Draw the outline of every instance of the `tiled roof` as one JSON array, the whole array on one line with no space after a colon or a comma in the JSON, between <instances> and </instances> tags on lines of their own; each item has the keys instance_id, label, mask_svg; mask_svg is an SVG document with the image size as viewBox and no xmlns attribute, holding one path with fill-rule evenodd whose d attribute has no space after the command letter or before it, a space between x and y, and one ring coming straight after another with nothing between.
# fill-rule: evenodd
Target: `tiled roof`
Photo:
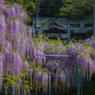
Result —
<instances>
[{"instance_id":1,"label":"tiled roof","mask_svg":"<svg viewBox=\"0 0 95 95\"><path fill-rule=\"evenodd\" d=\"M46 30L51 28L52 27L59 28L57 29L64 30L63 28L64 27L68 27L65 25L63 25L63 27L60 27L55 25L51 25L51 26L43 28L43 30L47 29Z\"/></svg>"},{"instance_id":2,"label":"tiled roof","mask_svg":"<svg viewBox=\"0 0 95 95\"><path fill-rule=\"evenodd\" d=\"M40 27L41 20L42 21L47 22L47 26L52 20L60 26L61 26L65 25L63 21L64 20L66 20L66 18L37 18L36 27ZM57 25L56 24L56 26L57 26Z\"/></svg>"}]
</instances>

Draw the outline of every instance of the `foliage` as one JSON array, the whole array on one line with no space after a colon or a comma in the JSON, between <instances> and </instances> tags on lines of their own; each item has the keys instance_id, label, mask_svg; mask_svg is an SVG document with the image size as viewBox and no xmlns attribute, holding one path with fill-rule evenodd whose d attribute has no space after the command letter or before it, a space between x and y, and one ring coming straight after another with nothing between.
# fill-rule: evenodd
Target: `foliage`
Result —
<instances>
[{"instance_id":1,"label":"foliage","mask_svg":"<svg viewBox=\"0 0 95 95\"><path fill-rule=\"evenodd\" d=\"M32 25L32 21L33 13L35 17L36 15L36 4L40 3L38 4L40 4L39 7L39 16L42 17L63 17L61 18L66 17L68 17L68 19L75 20L82 20L82 19L84 20L93 19L93 10L92 5L86 2L82 2L83 1L81 0L81 2L81 3L77 4L74 5L74 2L78 2L76 1L80 2L79 0L63 0L67 3L66 4L65 6L62 2L62 0L51 0L53 1L49 0L11 0L13 1L9 0L4 0L4 4L11 5L15 3L19 5L22 5L23 7L23 9L26 13L27 11L28 16L28 20L27 24L30 26Z\"/></svg>"},{"instance_id":2,"label":"foliage","mask_svg":"<svg viewBox=\"0 0 95 95\"><path fill-rule=\"evenodd\" d=\"M28 24L27 22L28 26L31 22L31 19L28 14Z\"/></svg>"},{"instance_id":3,"label":"foliage","mask_svg":"<svg viewBox=\"0 0 95 95\"><path fill-rule=\"evenodd\" d=\"M66 5L69 7L63 6L65 7L60 8L60 12L62 13L58 14L64 16L69 16L69 18L67 19L74 20L88 20L93 18L93 14L92 16L93 12L93 9L91 4L85 2L81 2L81 4L74 5L68 4Z\"/></svg>"},{"instance_id":4,"label":"foliage","mask_svg":"<svg viewBox=\"0 0 95 95\"><path fill-rule=\"evenodd\" d=\"M69 45L67 45L64 47L62 43L62 41L60 41L59 37L56 42L56 40L49 40L48 38L42 39L41 40L41 36L43 35L39 34L39 38L37 39L33 38L30 42L32 41L32 49L30 48L28 49L32 50L33 48L35 49L34 51L34 55L32 55L33 53L29 55L35 56L35 54L39 54L38 55L41 53L44 53L44 50L46 54L51 52L51 53L55 54L53 53L58 53L56 54L60 53L60 54L64 52L64 54L67 54L67 52L69 53L73 53L73 51L75 48L74 49L75 45L74 47L71 41L70 44L71 45L73 46L71 47L68 48ZM16 83L16 81L20 81L22 82L23 80L24 85L24 89L31 90L29 89L34 89L32 88L36 86L37 87L38 87L42 85L42 84L38 79L38 85L37 83L34 79L32 87L31 85L30 85L28 80L32 78L29 77L29 72L23 73L25 74L21 73L19 75L13 74L13 76L11 75L7 72L6 74L5 72L5 76L3 73L4 86L7 88L10 87L14 85L17 87L15 88L19 88L20 84ZM33 69L34 72L36 73L41 70L42 70L43 73L47 73L51 74L51 72L43 67L39 66L35 68L34 68L34 64L36 63L30 62L33 60L29 61L27 60L31 57L29 56L25 57L24 56L24 61L28 61L29 65L29 69ZM89 54L88 55L85 53L88 53L92 54L91 51L95 49L90 48L92 47L90 46L85 46L87 45L86 43L84 48L84 45L82 49L81 47L81 49L78 53L83 56L80 57L85 58L88 58L88 62L89 60L89 56L90 58ZM57 63L56 64L57 70L61 71L62 73L64 70L60 68L59 69L59 65L61 64ZM83 63L86 64L88 67L88 63L86 62ZM68 66L67 65L67 69L65 69L65 71L68 70ZM26 3L27 0L23 0L26 1L23 3ZM89 51L85 50L87 49L91 50ZM91 62L91 66L95 66L92 64ZM39 52L35 51L38 50L41 52ZM68 61L68 65L71 65L69 63ZM42 48L38 48L41 47L42 44ZM78 48L75 50L79 50ZM77 60L77 57L76 60L78 61L80 60ZM81 67L84 65L82 63L82 66ZM26 35L26 34L27 33L23 34ZM82 50L83 48L84 50L84 51ZM5 56L6 58L8 57L6 56ZM84 70L84 69L85 68L81 69ZM21 51L21 46L20 49ZM45 50L43 49L46 48ZM81 63L79 63L80 64L81 66ZM9 67L8 70L9 72ZM90 68L93 69L95 68ZM93 42L92 44L94 44ZM15 50L14 52L16 52ZM78 58L80 59L82 58ZM83 58L82 60L84 60ZM25 69L24 67L23 69ZM10 73L12 73L11 71ZM4 51L4 48L3 49Z\"/></svg>"},{"instance_id":5,"label":"foliage","mask_svg":"<svg viewBox=\"0 0 95 95\"><path fill-rule=\"evenodd\" d=\"M61 0L46 0L42 1L40 5L39 16L42 17L60 17L57 15L61 12L59 10L62 6L63 5Z\"/></svg>"},{"instance_id":6,"label":"foliage","mask_svg":"<svg viewBox=\"0 0 95 95\"><path fill-rule=\"evenodd\" d=\"M87 30L86 35L88 38L92 36L91 35L93 34L93 31L88 31Z\"/></svg>"},{"instance_id":7,"label":"foliage","mask_svg":"<svg viewBox=\"0 0 95 95\"><path fill-rule=\"evenodd\" d=\"M42 30L47 24L47 22L41 21L41 23L40 23Z\"/></svg>"},{"instance_id":8,"label":"foliage","mask_svg":"<svg viewBox=\"0 0 95 95\"><path fill-rule=\"evenodd\" d=\"M95 81L88 81L87 83L87 87L84 88L83 95L90 95L88 94L95 95L92 93L95 93L94 87L95 85ZM70 95L76 95L77 93L77 91L73 91L75 92L69 92Z\"/></svg>"}]
</instances>

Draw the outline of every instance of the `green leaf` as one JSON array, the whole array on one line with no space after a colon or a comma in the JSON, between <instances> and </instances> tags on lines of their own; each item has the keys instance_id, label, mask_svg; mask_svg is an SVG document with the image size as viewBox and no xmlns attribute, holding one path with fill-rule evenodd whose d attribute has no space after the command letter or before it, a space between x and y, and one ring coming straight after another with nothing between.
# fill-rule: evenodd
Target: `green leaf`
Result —
<instances>
[{"instance_id":1,"label":"green leaf","mask_svg":"<svg viewBox=\"0 0 95 95\"><path fill-rule=\"evenodd\" d=\"M16 88L19 88L20 86L20 84L16 84Z\"/></svg>"},{"instance_id":2,"label":"green leaf","mask_svg":"<svg viewBox=\"0 0 95 95\"><path fill-rule=\"evenodd\" d=\"M57 67L59 64L60 63L56 63Z\"/></svg>"},{"instance_id":3,"label":"green leaf","mask_svg":"<svg viewBox=\"0 0 95 95\"><path fill-rule=\"evenodd\" d=\"M47 22L41 21L40 25L42 29L47 25Z\"/></svg>"},{"instance_id":4,"label":"green leaf","mask_svg":"<svg viewBox=\"0 0 95 95\"><path fill-rule=\"evenodd\" d=\"M34 90L32 89L34 88L30 87L31 90Z\"/></svg>"},{"instance_id":5,"label":"green leaf","mask_svg":"<svg viewBox=\"0 0 95 95\"><path fill-rule=\"evenodd\" d=\"M27 56L27 59L29 59L29 56Z\"/></svg>"}]
</instances>

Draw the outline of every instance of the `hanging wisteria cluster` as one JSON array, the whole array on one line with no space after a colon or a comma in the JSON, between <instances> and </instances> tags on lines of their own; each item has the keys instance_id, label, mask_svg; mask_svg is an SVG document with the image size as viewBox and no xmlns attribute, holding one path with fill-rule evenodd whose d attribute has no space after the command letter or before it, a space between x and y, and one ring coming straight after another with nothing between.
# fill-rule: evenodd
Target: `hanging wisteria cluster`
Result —
<instances>
[{"instance_id":1,"label":"hanging wisteria cluster","mask_svg":"<svg viewBox=\"0 0 95 95\"><path fill-rule=\"evenodd\" d=\"M65 45L59 39L56 41L50 40L46 41L47 39L42 40L44 39L38 38L39 39L34 38L35 36L35 31L34 27L30 27L26 25L27 21L27 15L23 10L22 6L17 6L16 4L11 6L7 5L3 6L3 0L0 0L0 92L4 86L5 88L5 94L7 95L8 91L8 87L10 86L14 88L14 95L15 95L15 91L16 89L16 94L20 95L20 91L26 95L31 95L30 89L34 89L35 86L37 90L38 89L43 89L43 91L47 92L48 90L48 86L52 87L50 86L54 83L55 89L58 87L62 88L66 86L66 81L68 80L69 72L72 71L77 70L78 65L81 71L83 76L85 76L88 71L90 72L91 77L94 72L95 74L95 41L93 37L89 41L89 39L84 42L84 44L78 43L73 44L71 41L68 45L63 46ZM50 57L46 58L45 56L41 57L40 54L63 55L72 55L77 56L73 58L55 57ZM36 59L35 56L39 56ZM24 93L23 91L24 88ZM89 65L89 69L88 68Z\"/></svg>"}]
</instances>

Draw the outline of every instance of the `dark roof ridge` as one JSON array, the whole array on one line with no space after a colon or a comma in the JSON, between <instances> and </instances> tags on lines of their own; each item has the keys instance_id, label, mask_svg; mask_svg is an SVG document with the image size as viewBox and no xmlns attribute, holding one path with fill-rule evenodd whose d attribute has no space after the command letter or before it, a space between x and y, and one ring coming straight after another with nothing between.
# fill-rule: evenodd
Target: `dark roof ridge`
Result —
<instances>
[{"instance_id":1,"label":"dark roof ridge","mask_svg":"<svg viewBox=\"0 0 95 95\"><path fill-rule=\"evenodd\" d=\"M45 26L48 27L53 23L57 26L62 27L64 27L56 23L56 22L53 18L50 23L47 25Z\"/></svg>"}]
</instances>

